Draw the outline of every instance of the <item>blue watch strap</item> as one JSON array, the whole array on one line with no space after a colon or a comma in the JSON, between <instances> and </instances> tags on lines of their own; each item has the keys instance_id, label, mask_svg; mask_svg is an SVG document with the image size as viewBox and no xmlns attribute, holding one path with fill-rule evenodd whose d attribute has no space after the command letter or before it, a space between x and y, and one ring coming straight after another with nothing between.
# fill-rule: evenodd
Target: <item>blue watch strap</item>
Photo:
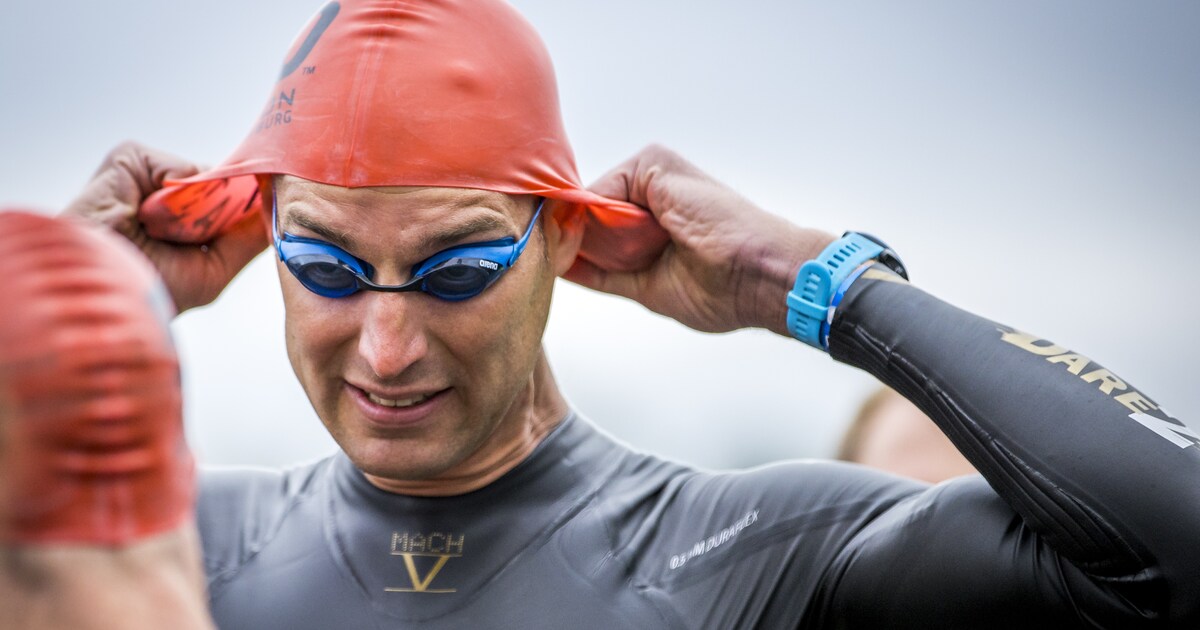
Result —
<instances>
[{"instance_id":1,"label":"blue watch strap","mask_svg":"<svg viewBox=\"0 0 1200 630\"><path fill-rule=\"evenodd\" d=\"M787 297L788 312L787 326L793 337L821 350L827 350L820 335L822 324L826 321L833 292L851 273L863 263L877 258L886 248L860 233L848 232L824 249L817 258L806 262L800 268L794 287Z\"/></svg>"}]
</instances>

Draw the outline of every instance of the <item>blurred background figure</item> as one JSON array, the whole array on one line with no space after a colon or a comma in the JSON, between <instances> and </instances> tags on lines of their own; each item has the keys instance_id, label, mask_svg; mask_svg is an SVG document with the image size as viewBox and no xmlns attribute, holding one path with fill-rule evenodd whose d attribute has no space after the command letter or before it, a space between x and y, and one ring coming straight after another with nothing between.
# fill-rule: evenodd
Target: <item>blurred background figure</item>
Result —
<instances>
[{"instance_id":1,"label":"blurred background figure","mask_svg":"<svg viewBox=\"0 0 1200 630\"><path fill-rule=\"evenodd\" d=\"M889 387L882 387L866 399L844 435L837 454L837 459L862 464L931 483L936 483L953 477L977 473L972 466L933 422L913 404Z\"/></svg>"}]
</instances>

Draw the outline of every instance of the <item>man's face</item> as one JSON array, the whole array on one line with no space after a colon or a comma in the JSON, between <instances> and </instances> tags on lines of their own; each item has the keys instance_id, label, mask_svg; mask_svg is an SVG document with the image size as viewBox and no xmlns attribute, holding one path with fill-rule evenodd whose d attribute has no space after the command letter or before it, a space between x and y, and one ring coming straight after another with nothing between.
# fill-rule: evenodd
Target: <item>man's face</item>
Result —
<instances>
[{"instance_id":1,"label":"man's face","mask_svg":"<svg viewBox=\"0 0 1200 630\"><path fill-rule=\"evenodd\" d=\"M452 303L420 292L390 293L363 291L344 298L324 298L305 289L280 262L278 266L286 310L286 342L292 366L322 422L356 465L371 476L396 480L433 479L472 459L482 457L519 427L531 403L531 374L539 354L555 276L574 258L574 250L561 242L559 228L544 214L519 260L495 284L474 298ZM280 231L331 243L375 267L375 283L395 286L408 280L413 265L448 247L521 236L533 215L535 199L484 191L450 188L340 188L285 176L275 180Z\"/></svg>"}]
</instances>

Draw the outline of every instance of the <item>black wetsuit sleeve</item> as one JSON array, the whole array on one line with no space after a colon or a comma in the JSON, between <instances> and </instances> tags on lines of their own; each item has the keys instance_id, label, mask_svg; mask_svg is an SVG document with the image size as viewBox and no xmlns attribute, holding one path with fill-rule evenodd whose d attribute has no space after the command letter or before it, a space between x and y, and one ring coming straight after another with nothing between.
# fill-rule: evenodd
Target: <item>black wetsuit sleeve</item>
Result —
<instances>
[{"instance_id":1,"label":"black wetsuit sleeve","mask_svg":"<svg viewBox=\"0 0 1200 630\"><path fill-rule=\"evenodd\" d=\"M907 397L932 418L982 474L993 491L965 479L940 486L902 502L866 529L830 569L823 621L833 626L1014 627L1010 622L1062 627L1071 623L1099 627L1200 627L1200 438L1140 390L1082 354L957 309L913 287L877 265L852 285L832 321L829 343L833 358L868 371Z\"/></svg>"}]
</instances>

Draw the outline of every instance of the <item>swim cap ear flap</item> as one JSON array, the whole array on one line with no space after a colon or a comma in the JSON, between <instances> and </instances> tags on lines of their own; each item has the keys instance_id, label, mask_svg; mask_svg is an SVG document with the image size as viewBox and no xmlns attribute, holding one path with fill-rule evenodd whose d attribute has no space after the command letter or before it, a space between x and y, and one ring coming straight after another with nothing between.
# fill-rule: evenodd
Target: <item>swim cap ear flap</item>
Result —
<instances>
[{"instance_id":1,"label":"swim cap ear flap","mask_svg":"<svg viewBox=\"0 0 1200 630\"><path fill-rule=\"evenodd\" d=\"M585 191L593 199L577 204L583 211L584 233L578 256L608 271L627 272L645 269L657 258L670 240L668 234L658 223L650 212L631 203L613 200Z\"/></svg>"},{"instance_id":2,"label":"swim cap ear flap","mask_svg":"<svg viewBox=\"0 0 1200 630\"><path fill-rule=\"evenodd\" d=\"M311 181L343 187L410 186L474 188L517 195L531 194L581 205L590 215L581 256L606 268L627 270L644 266L649 251L660 251L668 237L649 212L627 203L604 199L582 186L560 116L557 88L550 58L535 30L503 0L443 0L415 3L386 0L349 0L328 3L311 21L286 56L281 75L250 134L222 166L178 182L182 190L155 193L138 213L150 236L183 242L206 242L258 208L254 174L287 174Z\"/></svg>"},{"instance_id":3,"label":"swim cap ear flap","mask_svg":"<svg viewBox=\"0 0 1200 630\"><path fill-rule=\"evenodd\" d=\"M211 241L240 222L248 214L262 211L263 204L255 174L177 185L170 185L153 193L143 201L138 213L139 220L148 234L156 239L180 243L197 244Z\"/></svg>"}]
</instances>

